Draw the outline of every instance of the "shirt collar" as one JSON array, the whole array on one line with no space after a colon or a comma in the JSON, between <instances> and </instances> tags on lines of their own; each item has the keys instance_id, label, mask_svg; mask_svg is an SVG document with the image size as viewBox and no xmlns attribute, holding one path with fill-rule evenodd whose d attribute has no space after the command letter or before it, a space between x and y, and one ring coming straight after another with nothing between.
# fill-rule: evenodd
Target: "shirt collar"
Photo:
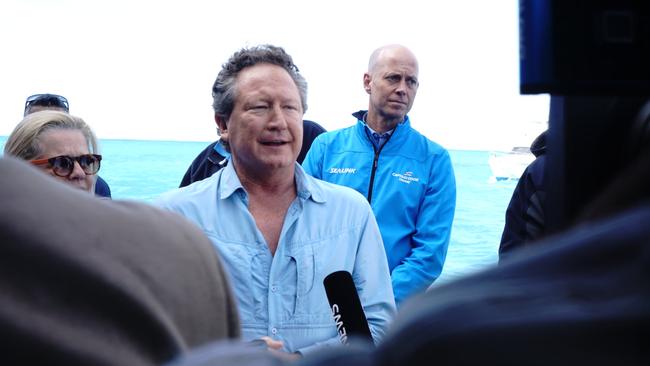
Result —
<instances>
[{"instance_id":1,"label":"shirt collar","mask_svg":"<svg viewBox=\"0 0 650 366\"><path fill-rule=\"evenodd\" d=\"M368 112L366 111L363 115L361 119L366 127L369 131L371 135L376 135L376 136L381 138L385 138L391 135L395 131L396 127L390 130L383 133L379 133L370 127L367 122L367 118ZM403 124L406 120L406 116L402 121L398 123L398 125Z\"/></svg>"},{"instance_id":2,"label":"shirt collar","mask_svg":"<svg viewBox=\"0 0 650 366\"><path fill-rule=\"evenodd\" d=\"M295 163L295 176L297 187L297 193L300 198L304 200L311 197L313 201L318 203L322 203L326 202L325 196L320 186L316 184L316 179L306 174L306 173L300 165L301 164Z\"/></svg>"},{"instance_id":3,"label":"shirt collar","mask_svg":"<svg viewBox=\"0 0 650 366\"><path fill-rule=\"evenodd\" d=\"M303 201L309 198L318 203L325 203L325 196L321 188L316 183L315 179L305 173L302 167L297 163L295 163L294 177L297 189L297 196ZM239 190L245 195L245 190L238 177L234 168L234 164L229 164L222 169L221 181L218 194L218 199L226 199Z\"/></svg>"},{"instance_id":4,"label":"shirt collar","mask_svg":"<svg viewBox=\"0 0 650 366\"><path fill-rule=\"evenodd\" d=\"M370 134L376 137L377 138L385 138L391 135L395 130L395 128L392 129L383 133L379 133L377 132L373 129L366 123L365 122L365 127L369 130Z\"/></svg>"},{"instance_id":5,"label":"shirt collar","mask_svg":"<svg viewBox=\"0 0 650 366\"><path fill-rule=\"evenodd\" d=\"M219 185L218 199L225 199L229 197L233 194L240 189L244 192L244 189L236 173L234 168L234 164L227 164L222 170L221 181Z\"/></svg>"}]
</instances>

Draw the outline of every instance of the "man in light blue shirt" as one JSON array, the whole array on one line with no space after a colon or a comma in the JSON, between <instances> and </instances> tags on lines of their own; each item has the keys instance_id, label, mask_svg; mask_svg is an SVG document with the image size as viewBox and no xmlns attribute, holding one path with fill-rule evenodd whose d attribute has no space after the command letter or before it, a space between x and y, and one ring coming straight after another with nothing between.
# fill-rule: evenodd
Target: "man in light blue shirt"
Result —
<instances>
[{"instance_id":1,"label":"man in light blue shirt","mask_svg":"<svg viewBox=\"0 0 650 366\"><path fill-rule=\"evenodd\" d=\"M201 227L221 254L229 273L237 296L244 340L264 339L269 347L278 351L306 353L321 346L341 344L323 285L323 279L332 272L345 270L351 273L375 343L381 339L395 310L391 281L380 233L372 211L365 198L354 190L317 180L307 175L295 161L301 147L303 114L306 109L306 83L291 58L282 48L266 45L240 50L224 65L213 86L215 118L221 130L228 131L232 162L209 178L163 196L158 201L159 205L183 215Z\"/></svg>"}]
</instances>

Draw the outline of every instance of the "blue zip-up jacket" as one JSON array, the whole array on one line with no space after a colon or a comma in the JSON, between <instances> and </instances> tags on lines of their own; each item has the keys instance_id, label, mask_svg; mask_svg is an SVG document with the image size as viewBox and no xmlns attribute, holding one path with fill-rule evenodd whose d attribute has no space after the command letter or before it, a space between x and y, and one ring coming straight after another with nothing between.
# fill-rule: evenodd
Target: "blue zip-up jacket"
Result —
<instances>
[{"instance_id":1,"label":"blue zip-up jacket","mask_svg":"<svg viewBox=\"0 0 650 366\"><path fill-rule=\"evenodd\" d=\"M304 169L314 177L353 188L368 198L378 222L388 259L396 302L399 303L411 295L425 289L440 275L447 252L456 202L456 191L454 173L448 152L439 145L425 137L411 127L408 116L398 125L389 139L380 149L376 149L370 140L363 118L364 110L353 114L358 120L354 126L322 134L316 138L303 163Z\"/></svg>"}]
</instances>

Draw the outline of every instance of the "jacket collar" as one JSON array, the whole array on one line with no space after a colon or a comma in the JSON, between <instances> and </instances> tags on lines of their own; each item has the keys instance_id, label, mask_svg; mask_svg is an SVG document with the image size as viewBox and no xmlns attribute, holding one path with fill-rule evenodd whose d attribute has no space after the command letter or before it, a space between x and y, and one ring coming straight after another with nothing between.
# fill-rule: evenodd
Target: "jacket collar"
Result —
<instances>
[{"instance_id":1,"label":"jacket collar","mask_svg":"<svg viewBox=\"0 0 650 366\"><path fill-rule=\"evenodd\" d=\"M384 149L389 148L393 146L401 146L401 143L395 143L403 139L407 135L406 131L410 129L410 120L407 114L404 120L397 125L393 133L393 135L384 147ZM372 142L369 139L365 131L366 124L363 117L367 114L367 110L360 110L351 114L357 119L357 132L361 135L362 140L366 141L369 145L374 146Z\"/></svg>"}]
</instances>

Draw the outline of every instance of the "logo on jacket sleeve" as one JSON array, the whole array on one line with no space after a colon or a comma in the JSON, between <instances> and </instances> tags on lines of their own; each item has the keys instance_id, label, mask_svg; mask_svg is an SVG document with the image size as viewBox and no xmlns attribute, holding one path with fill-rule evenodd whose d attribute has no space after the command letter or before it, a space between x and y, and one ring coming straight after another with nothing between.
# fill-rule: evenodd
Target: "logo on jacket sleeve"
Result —
<instances>
[{"instance_id":1,"label":"logo on jacket sleeve","mask_svg":"<svg viewBox=\"0 0 650 366\"><path fill-rule=\"evenodd\" d=\"M333 167L329 169L328 173L331 174L355 174L357 169L355 168L341 168Z\"/></svg>"},{"instance_id":2,"label":"logo on jacket sleeve","mask_svg":"<svg viewBox=\"0 0 650 366\"><path fill-rule=\"evenodd\" d=\"M390 175L397 178L399 181L404 183L409 184L412 182L419 182L419 178L413 176L413 172L409 171L408 171L404 173L398 173L394 172Z\"/></svg>"}]
</instances>

